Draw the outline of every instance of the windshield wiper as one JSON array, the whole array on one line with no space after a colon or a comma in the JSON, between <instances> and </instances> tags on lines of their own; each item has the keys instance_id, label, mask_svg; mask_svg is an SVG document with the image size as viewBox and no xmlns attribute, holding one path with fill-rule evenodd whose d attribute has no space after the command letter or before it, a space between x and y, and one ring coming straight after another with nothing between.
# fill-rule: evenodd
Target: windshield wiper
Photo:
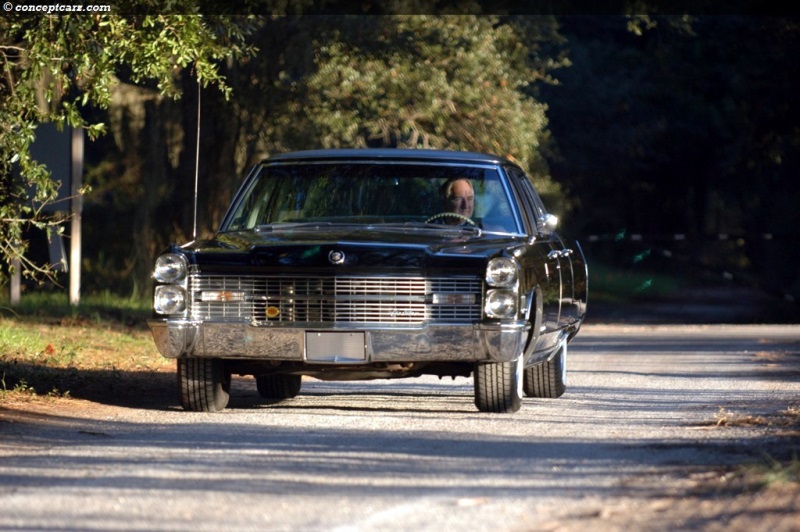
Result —
<instances>
[{"instance_id":1,"label":"windshield wiper","mask_svg":"<svg viewBox=\"0 0 800 532\"><path fill-rule=\"evenodd\" d=\"M355 227L359 227L363 224L345 223L341 223L325 221L321 221L319 222L281 222L270 224L264 224L256 226L254 230L259 233L271 232L288 231L308 229L323 227L327 228L334 227L345 227L350 228Z\"/></svg>"},{"instance_id":2,"label":"windshield wiper","mask_svg":"<svg viewBox=\"0 0 800 532\"><path fill-rule=\"evenodd\" d=\"M299 231L322 228L328 229L337 228L343 228L355 230L397 232L429 232L434 231L455 237L479 237L484 233L480 227L467 225L452 226L443 224L433 224L422 222L382 223L362 223L321 221L319 222L283 222L271 224L262 224L253 229L258 233L268 233L290 231Z\"/></svg>"},{"instance_id":3,"label":"windshield wiper","mask_svg":"<svg viewBox=\"0 0 800 532\"><path fill-rule=\"evenodd\" d=\"M455 226L443 224L437 224L422 222L406 222L404 223L399 223L381 224L374 227L375 229L396 228L403 231L407 231L411 230L423 232L434 231L461 236L479 237L484 233L480 227L471 225L461 225Z\"/></svg>"}]
</instances>

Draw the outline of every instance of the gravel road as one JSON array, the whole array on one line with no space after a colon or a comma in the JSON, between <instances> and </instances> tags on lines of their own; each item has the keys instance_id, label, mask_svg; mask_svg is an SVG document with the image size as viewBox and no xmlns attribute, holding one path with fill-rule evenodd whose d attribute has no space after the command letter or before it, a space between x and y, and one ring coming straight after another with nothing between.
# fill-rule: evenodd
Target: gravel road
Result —
<instances>
[{"instance_id":1,"label":"gravel road","mask_svg":"<svg viewBox=\"0 0 800 532\"><path fill-rule=\"evenodd\" d=\"M306 380L300 397L274 406L259 403L253 380L236 379L229 409L217 415L181 412L172 391L140 406L112 396L105 403L66 398L43 403L0 405L0 530L493 530L603 530L748 529L797 530L800 519L800 492L795 484L764 493L725 489L735 481L739 465L762 460L764 452L800 454L799 428L782 422L788 409L800 407L800 326L646 326L586 325L569 349L567 394L556 400L526 400L520 412L510 415L481 414L474 409L471 380L440 381L436 379L335 383Z\"/></svg>"}]
</instances>

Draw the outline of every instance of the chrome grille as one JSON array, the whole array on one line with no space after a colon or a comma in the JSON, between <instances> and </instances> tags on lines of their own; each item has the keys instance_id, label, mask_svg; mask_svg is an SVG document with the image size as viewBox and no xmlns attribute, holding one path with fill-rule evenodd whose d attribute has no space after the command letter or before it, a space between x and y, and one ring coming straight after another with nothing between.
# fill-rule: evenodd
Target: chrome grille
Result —
<instances>
[{"instance_id":1,"label":"chrome grille","mask_svg":"<svg viewBox=\"0 0 800 532\"><path fill-rule=\"evenodd\" d=\"M337 277L333 278L305 277L256 277L192 276L190 280L191 316L196 319L237 320L254 320L258 322L318 323L419 324L427 321L458 322L480 320L482 307L482 281L478 278L465 278ZM456 303L434 304L434 296L440 299L449 295L458 296Z\"/></svg>"}]
</instances>

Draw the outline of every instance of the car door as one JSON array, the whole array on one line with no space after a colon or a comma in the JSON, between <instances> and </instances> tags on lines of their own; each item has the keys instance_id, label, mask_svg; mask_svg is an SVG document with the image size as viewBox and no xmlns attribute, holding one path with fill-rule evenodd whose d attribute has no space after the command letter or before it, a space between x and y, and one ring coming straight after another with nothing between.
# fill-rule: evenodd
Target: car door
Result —
<instances>
[{"instance_id":1,"label":"car door","mask_svg":"<svg viewBox=\"0 0 800 532\"><path fill-rule=\"evenodd\" d=\"M555 233L545 234L541 232L540 221L547 214L543 206L527 176L519 169L513 167L506 170L513 180L517 191L525 224L531 243L527 252L528 264L523 264L523 269L534 271L536 287L535 302L541 313L541 324L537 333L535 352L550 350L557 344L559 337L561 302L563 295L562 284L562 244ZM536 323L536 317L531 314L531 320Z\"/></svg>"},{"instance_id":2,"label":"car door","mask_svg":"<svg viewBox=\"0 0 800 532\"><path fill-rule=\"evenodd\" d=\"M578 261L574 260L581 254L576 254L574 247L570 245L561 237L557 236L559 244L556 248L560 258L560 264L562 271L562 283L561 306L559 321L559 328L564 328L569 327L579 321L580 317L580 308L576 295L575 283L576 277L575 272Z\"/></svg>"},{"instance_id":3,"label":"car door","mask_svg":"<svg viewBox=\"0 0 800 532\"><path fill-rule=\"evenodd\" d=\"M568 240L559 235L554 228L545 230L542 236L546 238L551 247L549 255L558 258L560 275L559 313L557 329L563 329L567 328L574 329L583 319L586 311L587 289L587 271L585 259L583 252L578 242ZM538 214L537 222L546 218L547 214L543 203L530 182L527 180L523 185L531 196Z\"/></svg>"}]
</instances>

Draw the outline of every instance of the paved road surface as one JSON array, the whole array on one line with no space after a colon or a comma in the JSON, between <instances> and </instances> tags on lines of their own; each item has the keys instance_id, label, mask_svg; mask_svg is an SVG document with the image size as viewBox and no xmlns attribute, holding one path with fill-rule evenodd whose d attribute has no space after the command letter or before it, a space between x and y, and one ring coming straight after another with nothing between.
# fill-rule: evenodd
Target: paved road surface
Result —
<instances>
[{"instance_id":1,"label":"paved road surface","mask_svg":"<svg viewBox=\"0 0 800 532\"><path fill-rule=\"evenodd\" d=\"M711 528L735 517L721 516L712 502L723 494L704 497L687 511L685 504L699 485L739 464L757 459L765 441L799 449L798 436L782 434L780 427L758 423L716 423L775 415L792 405L800 406L800 326L586 326L569 350L568 392L558 400L526 400L521 411L512 415L485 415L474 410L471 380L439 381L435 378L359 383L305 382L302 396L280 405L259 405L253 381L235 381L230 408L220 415L180 412L174 398L157 408L137 408L60 400L49 406L0 408L0 530L18 529L123 530L575 530ZM770 509L757 518L770 528L791 530L785 508ZM800 511L797 494L789 497L793 511Z\"/></svg>"}]
</instances>

